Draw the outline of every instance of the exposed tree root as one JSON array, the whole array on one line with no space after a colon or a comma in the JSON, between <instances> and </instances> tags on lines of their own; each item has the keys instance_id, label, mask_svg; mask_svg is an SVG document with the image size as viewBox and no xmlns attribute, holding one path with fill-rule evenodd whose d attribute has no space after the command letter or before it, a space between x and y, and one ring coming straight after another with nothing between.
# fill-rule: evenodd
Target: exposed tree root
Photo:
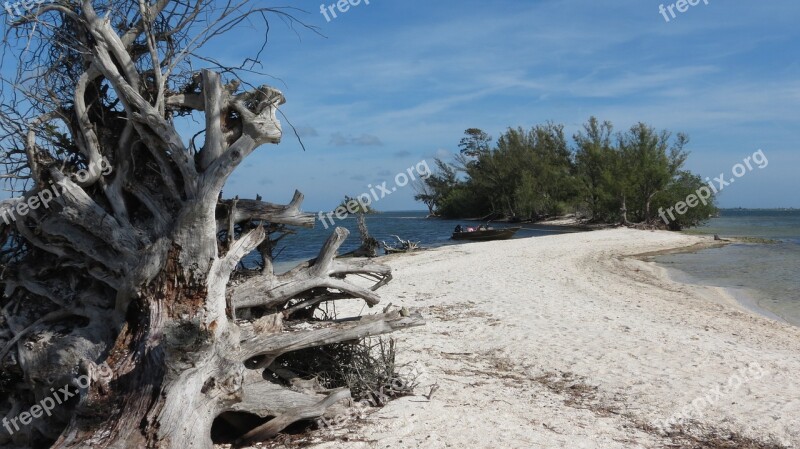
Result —
<instances>
[{"instance_id":1,"label":"exposed tree root","mask_svg":"<svg viewBox=\"0 0 800 449\"><path fill-rule=\"evenodd\" d=\"M28 63L41 77L20 93L24 100L3 107L0 122L8 134L9 169L19 181L19 198L0 201L0 213L13 214L12 220L0 220L0 281L3 293L0 310L0 417L17 423L13 433L0 430L0 446L74 448L211 448L211 426L220 415L243 434L243 442L271 438L295 421L315 418L345 408L349 390L331 391L293 374L290 366L270 367L277 358L299 351L379 335L422 324L421 316L400 311L336 321L317 312L325 303L358 297L373 307L381 300L375 291L392 279L389 267L365 259L337 260L337 253L349 232L336 228L317 257L280 276L274 272L272 249L294 227L313 227L314 216L301 211L303 195L297 191L286 206L253 199L222 199L222 189L238 165L261 145L280 142L283 132L276 115L286 98L272 86L245 86L235 77L225 85L220 73L235 73L235 69L184 71L197 45L239 23L271 13L293 21L283 10L239 3L156 1L145 2L67 1L44 3L11 25L23 35L29 33L25 51L36 56ZM202 147L188 144L175 128L175 118L190 114L205 118ZM20 417L64 385L77 391L46 415L29 421ZM241 260L250 255L259 256L259 270L245 269ZM194 36L200 18L206 29ZM353 281L354 277L369 279L369 286ZM285 382L274 381L278 371ZM32 106L35 117L25 116Z\"/></svg>"}]
</instances>

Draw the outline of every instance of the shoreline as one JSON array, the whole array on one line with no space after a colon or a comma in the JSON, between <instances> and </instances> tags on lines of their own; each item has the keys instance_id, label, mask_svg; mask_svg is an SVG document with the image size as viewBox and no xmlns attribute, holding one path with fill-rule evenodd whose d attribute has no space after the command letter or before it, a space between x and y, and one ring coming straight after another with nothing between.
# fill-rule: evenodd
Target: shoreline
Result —
<instances>
[{"instance_id":1,"label":"shoreline","mask_svg":"<svg viewBox=\"0 0 800 449\"><path fill-rule=\"evenodd\" d=\"M730 237L730 238L699 243L688 247L663 250L634 256L642 260L655 263L664 270L664 275L674 282L700 288L702 294L706 294L702 289L714 290L718 296L723 297L729 303L747 312L800 328L800 322L796 322L791 319L760 304L764 293L755 288L739 286L719 286L696 277L679 265L675 266L657 261L655 257L676 254L692 254L711 249L726 247L733 244L753 246L757 245L761 246L775 244L775 240L763 239L754 240L746 237ZM695 237L710 238L709 234L685 234Z\"/></svg>"},{"instance_id":2,"label":"shoreline","mask_svg":"<svg viewBox=\"0 0 800 449\"><path fill-rule=\"evenodd\" d=\"M547 218L535 221L531 220L517 221L513 221L507 218L488 220L489 223L499 223L507 225L517 225L526 228L526 226L539 226L559 228L573 229L577 231L592 231L596 230L616 228L618 225L610 223L598 223L590 224L575 218L574 213L569 215ZM426 219L434 219L458 221L487 222L486 217L458 218L453 219L436 216L433 217L429 215Z\"/></svg>"},{"instance_id":3,"label":"shoreline","mask_svg":"<svg viewBox=\"0 0 800 449\"><path fill-rule=\"evenodd\" d=\"M655 260L657 256L677 254L689 254L711 249L724 247L731 244L740 243L755 244L735 237L729 240L701 242L690 246L667 249L630 256L648 263L653 263L663 271L660 275L673 282L697 289L697 294L709 302L721 302L737 307L743 311L786 324L797 326L788 319L760 305L756 293L747 288L725 287L705 283L678 267L668 266ZM710 238L705 234L688 234L695 237Z\"/></svg>"},{"instance_id":4,"label":"shoreline","mask_svg":"<svg viewBox=\"0 0 800 449\"><path fill-rule=\"evenodd\" d=\"M685 444L687 435L707 441L726 435L743 444L776 442L788 447L800 447L800 401L793 392L799 392L800 329L747 311L711 288L675 282L666 275L666 269L635 257L639 254L690 247L711 239L662 231L608 230L442 247L416 253L392 255L380 259L393 268L394 280L380 291L384 303L422 312L427 326L391 335L397 342L399 363L424 368L416 396L401 398L340 429L304 436L307 447L329 449L477 447L614 449L651 448ZM708 402L685 418L676 434L661 434L652 424L668 420L707 397ZM747 366L759 366L765 375L743 381L720 397L708 396ZM342 313L359 314L364 304L356 300L337 306Z\"/></svg>"},{"instance_id":5,"label":"shoreline","mask_svg":"<svg viewBox=\"0 0 800 449\"><path fill-rule=\"evenodd\" d=\"M654 261L660 268L664 270L664 275L671 281L700 289L707 289L714 292L713 294L723 298L727 304L737 307L741 310L752 314L786 324L796 326L796 325L786 318L759 305L757 295L751 289L730 287L724 287L706 284L699 280L692 278L691 275L683 271L679 268L668 267ZM705 300L714 301L710 297ZM705 293L699 292L698 294L705 295Z\"/></svg>"}]
</instances>

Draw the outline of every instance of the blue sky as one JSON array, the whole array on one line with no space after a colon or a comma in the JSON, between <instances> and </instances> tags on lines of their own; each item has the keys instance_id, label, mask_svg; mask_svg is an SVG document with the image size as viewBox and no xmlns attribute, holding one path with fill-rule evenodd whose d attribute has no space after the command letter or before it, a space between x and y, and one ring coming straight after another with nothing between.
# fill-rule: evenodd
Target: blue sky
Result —
<instances>
[{"instance_id":1,"label":"blue sky","mask_svg":"<svg viewBox=\"0 0 800 449\"><path fill-rule=\"evenodd\" d=\"M305 210L331 209L344 195L365 192L368 185L389 181L421 160L452 154L465 129L478 126L496 138L506 127L527 127L550 120L565 125L570 136L592 115L613 122L617 130L626 129L638 121L691 135L689 169L714 178L760 148L769 157L769 167L751 172L724 191L718 201L724 207L800 207L800 38L800 4L795 0L746 1L737 0L701 2L667 23L658 11L662 1L640 0L548 0L502 1L448 0L370 0L327 22L320 12L321 0L299 0L290 4L306 11L297 17L319 28L323 36L273 20L269 44L262 58L264 70L275 78L250 78L254 84L270 84L282 90L288 99L282 110L302 134L307 151L303 151L286 125L282 144L262 147L242 165L226 188L224 196L261 194L268 201L287 202L296 187L306 194ZM205 51L233 66L257 52L264 27L253 25L214 41ZM379 210L423 209L409 186L375 204Z\"/></svg>"},{"instance_id":2,"label":"blue sky","mask_svg":"<svg viewBox=\"0 0 800 449\"><path fill-rule=\"evenodd\" d=\"M723 207L800 207L800 28L800 5L795 0L702 2L668 22L658 13L661 2L645 0L591 1L457 1L377 0L355 7L326 23L318 0L294 2L309 13L299 17L319 27L325 38L301 30L298 35L283 25L274 25L263 63L266 71L280 80L268 81L286 93L285 115L304 133L305 153L288 133L279 147L262 147L239 171L224 193L246 195L258 192L273 201L288 199L295 186L305 192L307 210L328 209L344 195L365 192L368 184L388 180L416 162L452 153L466 127L480 127L496 138L507 126L529 126L549 120L565 125L570 136L592 115L613 122L619 131L639 121L691 135L689 169L713 178L762 148L771 165L747 174L718 198ZM380 210L421 209L413 200L413 190L406 187L376 204ZM232 63L246 54L249 32L243 29L240 34L219 42Z\"/></svg>"}]
</instances>

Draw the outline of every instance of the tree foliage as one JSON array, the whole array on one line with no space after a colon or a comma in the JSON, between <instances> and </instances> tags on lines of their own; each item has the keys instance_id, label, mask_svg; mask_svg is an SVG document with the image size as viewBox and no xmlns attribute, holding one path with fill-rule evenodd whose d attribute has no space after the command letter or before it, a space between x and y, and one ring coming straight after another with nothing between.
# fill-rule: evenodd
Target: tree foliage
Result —
<instances>
[{"instance_id":1,"label":"tree foliage","mask_svg":"<svg viewBox=\"0 0 800 449\"><path fill-rule=\"evenodd\" d=\"M335 211L345 211L352 214L375 214L379 212L371 207L367 202L362 200L357 197L352 197L346 194L344 198L334 210Z\"/></svg>"},{"instance_id":2,"label":"tree foliage","mask_svg":"<svg viewBox=\"0 0 800 449\"><path fill-rule=\"evenodd\" d=\"M658 211L660 220L665 220L669 229L676 230L699 226L707 221L709 217L717 214L718 210L713 202L713 193L708 185L698 176L690 172L681 170L667 188L653 197L653 210ZM670 208L674 211L675 205L685 201L692 196L700 197L695 205L687 208L683 215L675 211L670 214Z\"/></svg>"},{"instance_id":3,"label":"tree foliage","mask_svg":"<svg viewBox=\"0 0 800 449\"><path fill-rule=\"evenodd\" d=\"M515 219L536 219L581 209L592 221L611 223L643 222L658 223L659 209L691 188L698 189L703 183L683 169L687 156L688 137L680 133L674 136L668 131L659 131L641 122L624 132L615 133L611 123L591 117L570 143L565 135L563 126L551 123L533 126L530 130L510 128L499 137L494 145L486 133L476 127L466 130L453 165L437 160L438 171L425 182L424 193L417 196L418 200L426 202L430 209L443 216L457 218L494 215ZM712 198L708 204L696 208L671 224L672 228L697 225L715 211Z\"/></svg>"}]
</instances>

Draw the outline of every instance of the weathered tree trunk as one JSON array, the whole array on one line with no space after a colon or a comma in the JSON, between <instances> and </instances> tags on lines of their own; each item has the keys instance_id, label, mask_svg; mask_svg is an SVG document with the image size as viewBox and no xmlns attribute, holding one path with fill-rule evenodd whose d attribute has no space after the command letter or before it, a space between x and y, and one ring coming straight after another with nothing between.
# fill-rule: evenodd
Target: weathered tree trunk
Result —
<instances>
[{"instance_id":1,"label":"weathered tree trunk","mask_svg":"<svg viewBox=\"0 0 800 449\"><path fill-rule=\"evenodd\" d=\"M649 224L652 223L653 218L651 212L651 206L653 198L661 191L658 190L653 192L649 195L647 197L645 205L645 222Z\"/></svg>"},{"instance_id":2,"label":"weathered tree trunk","mask_svg":"<svg viewBox=\"0 0 800 449\"><path fill-rule=\"evenodd\" d=\"M624 194L622 197L622 203L620 209L620 224L626 227L629 223L627 216L627 210L628 212L626 201L626 197Z\"/></svg>"},{"instance_id":3,"label":"weathered tree trunk","mask_svg":"<svg viewBox=\"0 0 800 449\"><path fill-rule=\"evenodd\" d=\"M358 248L344 255L350 257L362 257L373 258L378 256L378 250L379 244L377 240L369 234L368 228L366 224L366 219L364 213L359 213L357 217L357 221L361 244Z\"/></svg>"},{"instance_id":4,"label":"weathered tree trunk","mask_svg":"<svg viewBox=\"0 0 800 449\"><path fill-rule=\"evenodd\" d=\"M392 312L343 321L315 318L313 312L321 303L346 298L363 298L371 307L380 301L375 291L391 279L390 268L364 259L336 260L337 251L349 232L338 227L315 258L280 276L273 271L271 249L288 226L312 227L315 218L299 210L303 197L298 191L285 207L256 200L221 200L221 189L236 167L261 144L280 142L282 131L275 113L284 100L282 93L266 85L242 93L237 82L224 85L219 74L205 69L180 90L167 88L175 47L169 24L185 28L209 2L200 1L177 20L173 2L133 3L132 20L113 20L95 12L93 1L85 0L71 9L55 4L43 4L36 16L21 20L20 27L48 13L58 13L73 36L68 48L82 49L72 61L81 69L66 107L57 104L24 134L25 166L35 184L20 198L1 202L0 211L20 211L20 202L52 196L48 205L17 214L12 224L0 224L9 252L3 254L3 320L0 329L0 393L0 415L12 424L13 433L0 432L0 445L31 446L53 443L56 448L211 448L211 424L224 412L245 412L271 420L255 428L240 428L243 440L267 439L297 420L318 418L349 397L349 392L298 392L263 375L280 355L303 349L360 339L422 324L420 315ZM172 117L193 111L205 114L205 144L197 153L185 144L173 125ZM27 425L19 416L66 384L79 393ZM42 138L52 120L61 120L68 132L59 140ZM262 270L247 270L240 263L244 256L258 251ZM347 281L350 274L375 280L370 288ZM239 16L224 16L218 25L224 29ZM171 51L161 60L167 41Z\"/></svg>"}]
</instances>

